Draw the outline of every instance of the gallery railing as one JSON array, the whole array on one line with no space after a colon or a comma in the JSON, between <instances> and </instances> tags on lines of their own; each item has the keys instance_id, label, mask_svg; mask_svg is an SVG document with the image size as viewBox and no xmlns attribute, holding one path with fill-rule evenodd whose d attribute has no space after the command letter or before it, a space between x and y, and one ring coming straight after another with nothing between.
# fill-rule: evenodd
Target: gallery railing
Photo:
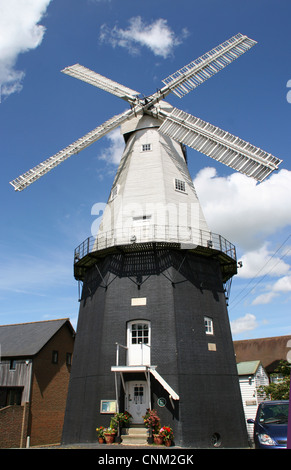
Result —
<instances>
[{"instance_id":1,"label":"gallery railing","mask_svg":"<svg viewBox=\"0 0 291 470\"><path fill-rule=\"evenodd\" d=\"M115 246L120 246L147 243L177 243L185 246L185 248L193 246L202 247L220 251L236 261L236 253L235 246L219 234L208 231L201 230L190 227L177 227L154 225L142 226L117 229L107 232L101 232L94 236L89 237L85 240L75 249L74 255L75 263L89 254Z\"/></svg>"}]
</instances>

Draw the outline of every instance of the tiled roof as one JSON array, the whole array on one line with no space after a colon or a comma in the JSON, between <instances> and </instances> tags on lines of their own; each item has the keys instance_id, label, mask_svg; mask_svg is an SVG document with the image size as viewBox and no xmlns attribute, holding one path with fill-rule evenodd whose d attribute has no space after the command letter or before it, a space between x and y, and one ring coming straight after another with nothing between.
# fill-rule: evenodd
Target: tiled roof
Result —
<instances>
[{"instance_id":1,"label":"tiled roof","mask_svg":"<svg viewBox=\"0 0 291 470\"><path fill-rule=\"evenodd\" d=\"M281 336L234 341L233 343L236 356L236 363L247 361L259 360L268 373L273 372L281 360L286 360L288 352L290 351L291 343L291 335L284 336Z\"/></svg>"},{"instance_id":2,"label":"tiled roof","mask_svg":"<svg viewBox=\"0 0 291 470\"><path fill-rule=\"evenodd\" d=\"M57 320L53 320L19 324L5 325L0 326L0 355L3 357L33 356L39 352L41 348L42 348L66 322L74 335L74 331L69 319L59 319Z\"/></svg>"}]
</instances>

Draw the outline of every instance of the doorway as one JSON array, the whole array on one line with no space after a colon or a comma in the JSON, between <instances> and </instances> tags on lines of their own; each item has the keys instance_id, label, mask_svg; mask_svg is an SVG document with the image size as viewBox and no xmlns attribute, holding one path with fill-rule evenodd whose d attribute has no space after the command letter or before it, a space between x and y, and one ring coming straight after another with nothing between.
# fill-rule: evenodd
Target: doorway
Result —
<instances>
[{"instance_id":1,"label":"doorway","mask_svg":"<svg viewBox=\"0 0 291 470\"><path fill-rule=\"evenodd\" d=\"M150 365L150 332L151 334L150 326L150 322L141 320L136 321L128 322L127 335L127 366L144 365Z\"/></svg>"},{"instance_id":2,"label":"doorway","mask_svg":"<svg viewBox=\"0 0 291 470\"><path fill-rule=\"evenodd\" d=\"M146 413L146 412L149 407L149 398L148 385L146 381L127 381L126 384L126 408L128 412L132 415L132 424L143 424L143 417Z\"/></svg>"}]
</instances>

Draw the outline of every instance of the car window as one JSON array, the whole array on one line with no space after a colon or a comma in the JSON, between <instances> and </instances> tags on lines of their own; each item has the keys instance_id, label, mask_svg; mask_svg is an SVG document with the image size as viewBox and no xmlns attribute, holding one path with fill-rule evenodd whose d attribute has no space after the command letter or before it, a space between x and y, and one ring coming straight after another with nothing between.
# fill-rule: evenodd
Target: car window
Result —
<instances>
[{"instance_id":1,"label":"car window","mask_svg":"<svg viewBox=\"0 0 291 470\"><path fill-rule=\"evenodd\" d=\"M288 403L286 404L274 404L266 405L262 406L259 415L259 420L261 423L272 424L270 423L277 424L283 424L288 422Z\"/></svg>"}]
</instances>

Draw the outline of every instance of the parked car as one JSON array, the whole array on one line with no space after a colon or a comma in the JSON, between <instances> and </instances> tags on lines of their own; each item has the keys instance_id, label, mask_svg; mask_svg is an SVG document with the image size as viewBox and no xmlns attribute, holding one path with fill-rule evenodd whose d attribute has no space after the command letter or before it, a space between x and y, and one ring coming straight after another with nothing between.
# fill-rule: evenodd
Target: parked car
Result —
<instances>
[{"instance_id":1,"label":"parked car","mask_svg":"<svg viewBox=\"0 0 291 470\"><path fill-rule=\"evenodd\" d=\"M255 420L251 419L247 419L247 422L254 424L254 442L256 448L272 449L287 448L287 438L288 418L289 400L281 400L275 401L264 401L259 404Z\"/></svg>"}]
</instances>

